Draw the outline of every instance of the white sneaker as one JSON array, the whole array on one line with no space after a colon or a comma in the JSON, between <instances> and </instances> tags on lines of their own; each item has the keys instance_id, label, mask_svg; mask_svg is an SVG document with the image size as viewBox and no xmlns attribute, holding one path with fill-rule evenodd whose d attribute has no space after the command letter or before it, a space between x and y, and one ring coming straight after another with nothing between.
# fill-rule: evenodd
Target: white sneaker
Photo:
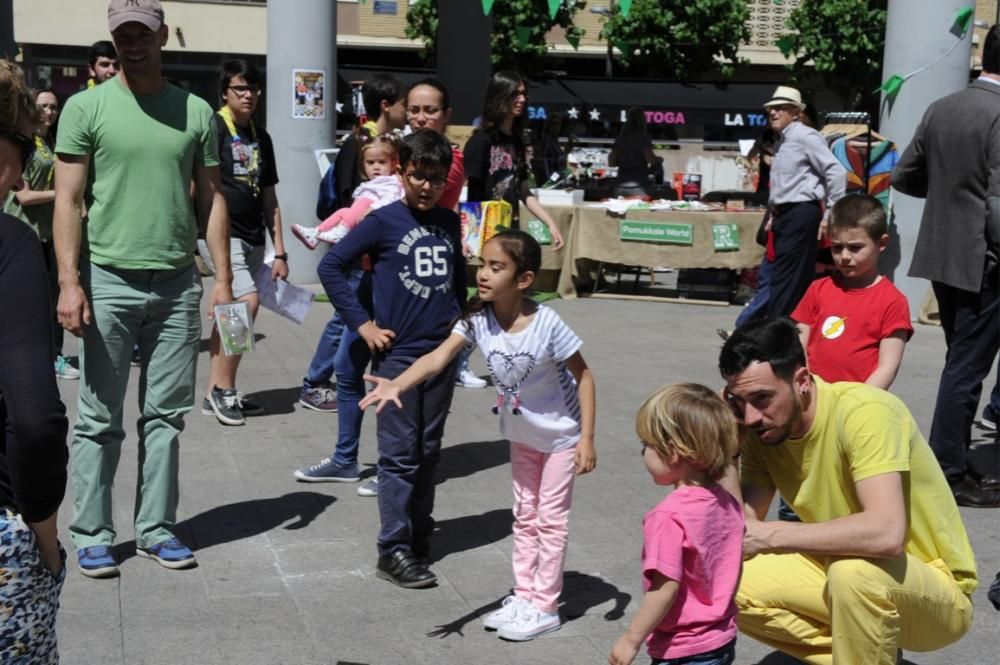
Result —
<instances>
[{"instance_id":1,"label":"white sneaker","mask_svg":"<svg viewBox=\"0 0 1000 665\"><path fill-rule=\"evenodd\" d=\"M498 631L498 638L513 641L528 641L545 634L557 630L562 626L558 613L543 613L532 605L519 611L513 620L501 626Z\"/></svg>"},{"instance_id":2,"label":"white sneaker","mask_svg":"<svg viewBox=\"0 0 1000 665\"><path fill-rule=\"evenodd\" d=\"M468 388L485 388L488 382L476 376L470 369L464 369L456 376L456 385Z\"/></svg>"},{"instance_id":3,"label":"white sneaker","mask_svg":"<svg viewBox=\"0 0 1000 665\"><path fill-rule=\"evenodd\" d=\"M515 619L521 610L531 607L531 603L522 598L512 594L506 597L502 600L500 608L484 617L483 622L484 627L488 630L496 630Z\"/></svg>"},{"instance_id":4,"label":"white sneaker","mask_svg":"<svg viewBox=\"0 0 1000 665\"><path fill-rule=\"evenodd\" d=\"M332 244L335 244L342 240L348 233L350 229L342 225L338 225L327 231L317 233L316 237L318 240Z\"/></svg>"},{"instance_id":5,"label":"white sneaker","mask_svg":"<svg viewBox=\"0 0 1000 665\"><path fill-rule=\"evenodd\" d=\"M364 497L378 497L378 480L377 476L373 476L369 481L357 489L357 495Z\"/></svg>"},{"instance_id":6,"label":"white sneaker","mask_svg":"<svg viewBox=\"0 0 1000 665\"><path fill-rule=\"evenodd\" d=\"M318 246L317 233L315 228L292 223L291 227L292 233L305 245L311 250L313 250Z\"/></svg>"},{"instance_id":7,"label":"white sneaker","mask_svg":"<svg viewBox=\"0 0 1000 665\"><path fill-rule=\"evenodd\" d=\"M77 380L80 378L80 374L79 370L72 366L67 358L60 354L55 358L54 365L55 376L58 378L68 380Z\"/></svg>"}]
</instances>

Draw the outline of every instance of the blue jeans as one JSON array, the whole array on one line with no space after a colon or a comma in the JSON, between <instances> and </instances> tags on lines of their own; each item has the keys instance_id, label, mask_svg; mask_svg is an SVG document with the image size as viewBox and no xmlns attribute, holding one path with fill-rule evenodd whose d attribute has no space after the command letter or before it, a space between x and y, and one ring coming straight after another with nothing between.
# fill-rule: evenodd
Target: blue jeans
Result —
<instances>
[{"instance_id":1,"label":"blue jeans","mask_svg":"<svg viewBox=\"0 0 1000 665\"><path fill-rule=\"evenodd\" d=\"M333 360L333 368L337 379L338 435L336 446L332 459L337 466L352 467L357 465L359 442L363 418L363 413L358 404L365 394L365 388L363 376L371 358L371 353L364 339L356 332L344 327ZM348 280L363 307L371 314L372 306L372 283L371 274L355 268L351 273Z\"/></svg>"},{"instance_id":2,"label":"blue jeans","mask_svg":"<svg viewBox=\"0 0 1000 665\"><path fill-rule=\"evenodd\" d=\"M670 659L659 659L653 658L650 665L730 665L735 662L735 646L736 640L734 639L726 645L710 652L678 658Z\"/></svg>"},{"instance_id":3,"label":"blue jeans","mask_svg":"<svg viewBox=\"0 0 1000 665\"><path fill-rule=\"evenodd\" d=\"M303 382L305 388L321 387L329 383L335 372L335 360L346 326L339 312L335 312L324 328ZM365 274L360 268L354 268L348 276L348 283L356 294ZM369 303L371 298L369 285Z\"/></svg>"},{"instance_id":4,"label":"blue jeans","mask_svg":"<svg viewBox=\"0 0 1000 665\"><path fill-rule=\"evenodd\" d=\"M766 256L762 260L759 269L757 287L755 294L751 300L742 310L735 323L737 329L746 323L761 317L766 313L766 307L769 300L770 292L770 281L773 268L773 262L769 261Z\"/></svg>"}]
</instances>

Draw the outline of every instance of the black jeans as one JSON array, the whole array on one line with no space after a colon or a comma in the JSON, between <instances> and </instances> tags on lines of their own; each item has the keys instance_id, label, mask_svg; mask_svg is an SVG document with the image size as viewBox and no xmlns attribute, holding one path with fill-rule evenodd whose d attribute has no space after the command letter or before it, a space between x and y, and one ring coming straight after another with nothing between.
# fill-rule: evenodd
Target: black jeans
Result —
<instances>
[{"instance_id":1,"label":"black jeans","mask_svg":"<svg viewBox=\"0 0 1000 665\"><path fill-rule=\"evenodd\" d=\"M731 642L713 651L700 654L671 659L659 659L653 658L650 665L730 665L735 662L735 647L736 641L734 638Z\"/></svg>"},{"instance_id":2,"label":"black jeans","mask_svg":"<svg viewBox=\"0 0 1000 665\"><path fill-rule=\"evenodd\" d=\"M780 206L772 222L775 246L775 260L772 265L769 298L767 305L767 318L789 316L793 311L815 277L817 237L822 216L819 202L811 201Z\"/></svg>"},{"instance_id":3,"label":"black jeans","mask_svg":"<svg viewBox=\"0 0 1000 665\"><path fill-rule=\"evenodd\" d=\"M940 316L947 346L945 365L941 376L930 434L930 444L946 476L951 480L960 479L966 472L966 452L971 440L971 430L982 389L982 383L989 373L1000 346L1000 297L995 270L984 282L982 291L978 293L958 289L939 282L931 282L938 301Z\"/></svg>"}]
</instances>

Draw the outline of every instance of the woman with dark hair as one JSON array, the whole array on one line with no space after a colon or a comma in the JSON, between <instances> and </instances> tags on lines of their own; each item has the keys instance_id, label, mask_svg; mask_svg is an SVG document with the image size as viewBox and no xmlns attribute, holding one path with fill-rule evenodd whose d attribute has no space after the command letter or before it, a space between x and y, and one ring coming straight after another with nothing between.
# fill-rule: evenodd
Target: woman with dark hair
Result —
<instances>
[{"instance_id":1,"label":"woman with dark hair","mask_svg":"<svg viewBox=\"0 0 1000 665\"><path fill-rule=\"evenodd\" d=\"M252 319L256 317L259 301L254 279L263 266L266 243L265 234L269 232L276 252L270 274L272 279L286 279L288 274L288 258L283 242L281 214L275 190L278 179L272 141L265 129L256 125L252 117L262 93L260 73L254 65L243 60L231 60L222 64L218 89L223 104L215 116L218 141L221 181L230 221L230 259L233 276L232 288L234 299L248 303ZM210 376L201 412L214 415L224 425L244 425L244 412L257 412L261 408L246 401L236 389L236 375L242 356L222 354L218 330L213 326L210 341ZM211 255L204 240L199 240L199 253L211 267Z\"/></svg>"},{"instance_id":2,"label":"woman with dark hair","mask_svg":"<svg viewBox=\"0 0 1000 665\"><path fill-rule=\"evenodd\" d=\"M64 331L58 321L55 308L59 293L57 268L52 240L52 224L54 208L54 192L55 134L60 105L58 98L51 89L45 88L33 91L34 102L40 112L40 121L36 128L34 137L35 149L32 160L24 172L24 185L19 191L11 192L7 197L3 211L22 220L34 229L41 243L49 280L53 334L53 354L55 374L58 378L74 380L79 378L80 373L62 353Z\"/></svg>"},{"instance_id":3,"label":"woman with dark hair","mask_svg":"<svg viewBox=\"0 0 1000 665\"><path fill-rule=\"evenodd\" d=\"M51 311L45 265L37 237L28 226L8 214L0 213L0 310L6 318L0 328L0 609L0 662L58 663L55 626L61 588L65 577L65 553L57 539L57 512L65 492L67 477L66 418L52 371ZM22 172L29 168L36 146L31 136L40 121L37 105L26 87L19 69L8 61L0 60L0 199L24 187Z\"/></svg>"},{"instance_id":4,"label":"woman with dark hair","mask_svg":"<svg viewBox=\"0 0 1000 665\"><path fill-rule=\"evenodd\" d=\"M642 195L646 193L646 188L649 184L651 169L658 159L653 152L651 140L648 134L644 111L637 107L631 107L627 113L626 120L615 142L608 161L609 165L619 167L616 189L616 195Z\"/></svg>"}]
</instances>

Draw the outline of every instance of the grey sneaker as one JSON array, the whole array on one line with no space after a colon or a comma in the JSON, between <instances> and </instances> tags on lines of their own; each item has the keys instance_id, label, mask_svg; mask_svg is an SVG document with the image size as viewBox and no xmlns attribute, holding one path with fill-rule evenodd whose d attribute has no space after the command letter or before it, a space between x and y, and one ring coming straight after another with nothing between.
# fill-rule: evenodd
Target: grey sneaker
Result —
<instances>
[{"instance_id":1,"label":"grey sneaker","mask_svg":"<svg viewBox=\"0 0 1000 665\"><path fill-rule=\"evenodd\" d=\"M294 475L298 480L306 482L336 482L351 483L360 481L360 470L357 465L346 467L337 465L329 458L325 458L320 463L295 471Z\"/></svg>"},{"instance_id":2,"label":"grey sneaker","mask_svg":"<svg viewBox=\"0 0 1000 665\"><path fill-rule=\"evenodd\" d=\"M80 373L78 369L74 367L66 356L60 354L55 358L54 367L56 377L65 380L78 380L80 377Z\"/></svg>"},{"instance_id":3,"label":"grey sneaker","mask_svg":"<svg viewBox=\"0 0 1000 665\"><path fill-rule=\"evenodd\" d=\"M240 411L244 416L251 417L266 415L266 411L263 406L257 403L250 398L246 397L242 391L237 391L237 397ZM201 413L204 415L215 415L210 399L206 396L201 403Z\"/></svg>"},{"instance_id":4,"label":"grey sneaker","mask_svg":"<svg viewBox=\"0 0 1000 665\"><path fill-rule=\"evenodd\" d=\"M231 426L239 426L245 424L245 419L241 410L240 397L238 393L235 389L221 389L213 385L210 395L206 398L212 411L220 423Z\"/></svg>"},{"instance_id":5,"label":"grey sneaker","mask_svg":"<svg viewBox=\"0 0 1000 665\"><path fill-rule=\"evenodd\" d=\"M336 391L329 387L305 387L304 385L300 393L299 403L303 406L314 411L329 413L333 413L337 411L337 406Z\"/></svg>"},{"instance_id":6,"label":"grey sneaker","mask_svg":"<svg viewBox=\"0 0 1000 665\"><path fill-rule=\"evenodd\" d=\"M376 497L378 494L378 480L377 476L374 476L366 483L357 489L357 495L364 497Z\"/></svg>"}]
</instances>

